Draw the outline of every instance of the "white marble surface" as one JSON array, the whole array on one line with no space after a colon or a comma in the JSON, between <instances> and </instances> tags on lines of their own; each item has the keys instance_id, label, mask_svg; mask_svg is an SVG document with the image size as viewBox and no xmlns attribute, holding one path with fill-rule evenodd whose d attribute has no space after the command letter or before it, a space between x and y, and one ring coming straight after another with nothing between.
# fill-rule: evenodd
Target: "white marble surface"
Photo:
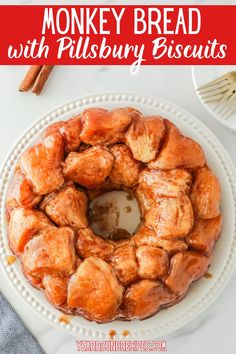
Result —
<instances>
[{"instance_id":1,"label":"white marble surface","mask_svg":"<svg viewBox=\"0 0 236 354\"><path fill-rule=\"evenodd\" d=\"M178 104L198 117L211 129L223 144L236 165L236 133L228 130L212 119L201 105L193 88L190 67L179 67L175 66L169 67L143 67L137 76L131 76L128 67L97 67L61 66L55 68L42 95L37 97L30 93L18 93L17 87L26 69L25 67L19 67L1 66L0 71L0 100L1 104L0 121L0 164L11 146L23 131L36 119L42 114L65 101L84 94L104 92L127 91L143 94L149 94L163 97ZM197 354L201 353L216 354L233 354L235 344L236 308L235 304L236 292L236 275L235 273L230 282L217 300L206 312L182 329L166 338L159 338L167 341L168 354ZM36 337L47 354L71 354L76 353L75 338L56 330L43 320L35 313L31 313L24 303L17 299L0 271L0 290L13 306L26 325ZM0 4L7 3L50 3L47 1L0 1ZM195 1L194 3L222 3L222 1ZM57 1L57 3L71 4L76 1ZM76 3L84 4L95 3L95 1L81 1ZM101 1L98 3L123 3L112 1ZM176 3L176 1L162 1L162 3ZM133 3L143 3L143 1L133 1ZM190 1L183 1L180 3L190 3ZM234 1L226 1L223 3L231 3ZM158 3L149 1L145 3Z\"/></svg>"}]
</instances>

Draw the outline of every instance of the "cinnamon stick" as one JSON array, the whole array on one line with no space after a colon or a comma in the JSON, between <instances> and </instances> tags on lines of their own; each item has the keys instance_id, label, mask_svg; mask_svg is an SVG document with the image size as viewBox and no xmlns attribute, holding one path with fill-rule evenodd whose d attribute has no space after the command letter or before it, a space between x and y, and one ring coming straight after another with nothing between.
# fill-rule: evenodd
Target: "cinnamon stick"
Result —
<instances>
[{"instance_id":1,"label":"cinnamon stick","mask_svg":"<svg viewBox=\"0 0 236 354\"><path fill-rule=\"evenodd\" d=\"M28 70L24 78L19 87L19 91L23 92L27 91L31 88L35 81L39 73L42 68L42 65L32 65Z\"/></svg>"},{"instance_id":2,"label":"cinnamon stick","mask_svg":"<svg viewBox=\"0 0 236 354\"><path fill-rule=\"evenodd\" d=\"M37 77L33 87L31 91L37 95L40 95L41 92L52 70L54 66L52 65L50 66L44 65L41 69Z\"/></svg>"}]
</instances>

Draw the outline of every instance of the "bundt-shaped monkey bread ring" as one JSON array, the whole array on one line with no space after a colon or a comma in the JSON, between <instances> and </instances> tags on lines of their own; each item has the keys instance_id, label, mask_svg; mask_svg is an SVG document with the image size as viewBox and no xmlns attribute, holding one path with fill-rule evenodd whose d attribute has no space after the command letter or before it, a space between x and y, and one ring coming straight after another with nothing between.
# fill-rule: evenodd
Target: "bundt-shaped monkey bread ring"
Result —
<instances>
[{"instance_id":1,"label":"bundt-shaped monkey bread ring","mask_svg":"<svg viewBox=\"0 0 236 354\"><path fill-rule=\"evenodd\" d=\"M7 197L6 210L8 221L8 238L11 249L20 260L25 277L33 286L42 290L47 299L51 304L65 313L82 316L87 319L102 323L118 319L126 320L147 318L155 314L162 308L168 307L180 301L186 294L192 282L200 278L206 273L211 262L213 247L221 232L222 219L219 211L220 195L220 186L217 179L206 163L204 153L200 145L192 139L181 134L180 130L170 121L159 116L144 116L138 111L132 108L119 108L109 111L99 108L89 108L79 115L66 121L52 124L44 132L39 143L27 149L19 159ZM138 202L142 219L138 228L130 238L121 240L105 239L95 234L89 226L88 217L88 203L96 196L110 190L125 190L134 195Z\"/></svg>"}]
</instances>

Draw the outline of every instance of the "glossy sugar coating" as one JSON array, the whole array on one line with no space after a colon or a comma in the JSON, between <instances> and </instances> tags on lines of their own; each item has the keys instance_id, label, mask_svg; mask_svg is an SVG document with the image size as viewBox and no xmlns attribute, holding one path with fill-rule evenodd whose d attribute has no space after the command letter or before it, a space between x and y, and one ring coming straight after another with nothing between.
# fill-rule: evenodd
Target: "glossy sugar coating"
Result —
<instances>
[{"instance_id":1,"label":"glossy sugar coating","mask_svg":"<svg viewBox=\"0 0 236 354\"><path fill-rule=\"evenodd\" d=\"M12 182L7 195L6 212L9 221L8 230L8 238L11 249L21 262L24 275L31 284L44 292L46 299L55 307L66 313L81 316L99 323L104 323L117 319L128 320L149 318L162 308L174 305L184 297L192 283L203 276L207 271L212 259L213 246L221 234L222 220L219 208L220 198L220 187L219 182L206 163L204 152L199 144L189 137L184 136L176 126L168 120L158 116L143 116L136 108L116 108L111 111L99 108L88 109L67 121L54 123L45 130L39 143L27 149L19 159ZM88 217L88 201L109 190L127 190L136 197L140 207L141 223L131 238L118 241L106 240L94 233L89 226Z\"/></svg>"}]
</instances>

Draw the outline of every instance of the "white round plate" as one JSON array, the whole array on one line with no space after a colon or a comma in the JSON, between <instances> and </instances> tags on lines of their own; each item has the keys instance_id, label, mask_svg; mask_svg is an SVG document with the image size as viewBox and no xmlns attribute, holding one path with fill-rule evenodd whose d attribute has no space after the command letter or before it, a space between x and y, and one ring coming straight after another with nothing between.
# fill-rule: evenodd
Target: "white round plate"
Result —
<instances>
[{"instance_id":1,"label":"white round plate","mask_svg":"<svg viewBox=\"0 0 236 354\"><path fill-rule=\"evenodd\" d=\"M0 176L0 208L1 212L0 243L0 250L1 254L0 261L1 267L9 282L16 292L16 296L23 299L29 306L33 313L37 312L55 326L71 334L90 339L109 339L109 333L111 329L117 332L116 339L121 339L123 330L129 330L130 334L129 338L135 339L160 338L182 327L206 309L216 298L225 286L231 276L236 263L236 184L234 167L224 148L214 135L195 117L174 104L159 98L147 97L130 94L100 94L79 98L63 105L46 114L37 121L22 135L9 154L3 166ZM222 188L222 201L221 205L224 221L222 235L215 248L213 261L209 271L214 276L210 279L204 278L193 284L186 297L178 304L160 312L152 318L142 321L133 321L129 322L117 321L106 324L97 324L78 317L73 317L68 325L59 320L61 313L53 308L44 298L41 292L31 287L27 282L22 274L18 261L11 266L7 264L6 257L11 253L8 247L6 232L6 221L4 215L4 204L5 194L17 160L21 153L30 145L36 142L44 128L54 121L66 119L91 106L104 107L108 109L125 106L133 106L147 115L154 115L159 114L171 120L187 135L192 137L202 145L206 154L208 163L220 180Z\"/></svg>"},{"instance_id":2,"label":"white round plate","mask_svg":"<svg viewBox=\"0 0 236 354\"><path fill-rule=\"evenodd\" d=\"M192 75L194 86L196 90L203 85L208 83L213 80L231 71L236 71L236 66L192 66ZM221 115L220 107L222 107L222 104L216 103L204 103L197 91L196 92L200 100L203 105L212 116L213 118L217 119L220 123L229 128L236 131L236 105L234 101L233 105L234 108L231 115L226 119L222 118Z\"/></svg>"}]
</instances>

